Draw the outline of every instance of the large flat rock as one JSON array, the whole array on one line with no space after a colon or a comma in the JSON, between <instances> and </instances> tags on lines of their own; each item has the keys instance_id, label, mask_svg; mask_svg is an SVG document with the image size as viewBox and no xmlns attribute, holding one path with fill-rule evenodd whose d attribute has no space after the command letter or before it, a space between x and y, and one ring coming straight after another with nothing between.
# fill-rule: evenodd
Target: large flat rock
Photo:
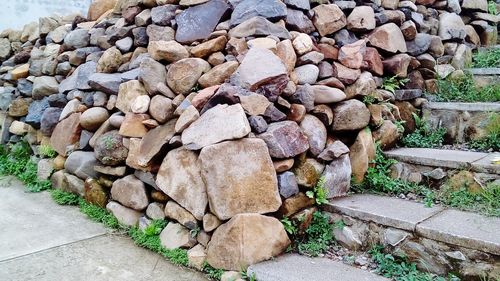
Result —
<instances>
[{"instance_id":1,"label":"large flat rock","mask_svg":"<svg viewBox=\"0 0 500 281\"><path fill-rule=\"evenodd\" d=\"M423 110L443 110L466 111L473 111L494 112L500 112L500 103L482 102L473 103L457 102L426 102L423 106Z\"/></svg>"},{"instance_id":2,"label":"large flat rock","mask_svg":"<svg viewBox=\"0 0 500 281\"><path fill-rule=\"evenodd\" d=\"M424 237L454 245L457 245L477 250L488 252L496 255L500 255L500 218L482 216L478 214L449 209L442 212L417 225L416 229L418 234Z\"/></svg>"},{"instance_id":3,"label":"large flat rock","mask_svg":"<svg viewBox=\"0 0 500 281\"><path fill-rule=\"evenodd\" d=\"M428 208L419 203L389 197L367 194L360 194L332 200L324 206L326 210L333 213L339 213L354 217L366 221L371 221L385 226L389 226L405 230L414 231L417 224L429 218L442 210L442 207L436 207Z\"/></svg>"},{"instance_id":4,"label":"large flat rock","mask_svg":"<svg viewBox=\"0 0 500 281\"><path fill-rule=\"evenodd\" d=\"M258 281L302 281L306 280L317 281L331 281L335 280L350 281L388 281L389 279L383 277L345 264L344 263L324 258L311 258L295 254L287 254L273 260L253 265L248 268L248 276L255 274Z\"/></svg>"},{"instance_id":5,"label":"large flat rock","mask_svg":"<svg viewBox=\"0 0 500 281\"><path fill-rule=\"evenodd\" d=\"M384 152L387 157L394 159L398 161L412 164L456 169L468 167L473 163L489 155L487 153L452 150L448 150L424 148L399 148L393 150Z\"/></svg>"},{"instance_id":6,"label":"large flat rock","mask_svg":"<svg viewBox=\"0 0 500 281\"><path fill-rule=\"evenodd\" d=\"M26 193L21 182L11 177L0 179L0 230L0 261L17 257L44 250L65 244L71 243L105 234L107 230L102 226L87 219L85 215L79 212L78 208L61 206L54 203L48 192L38 193ZM27 276L22 278L7 278L4 280L27 280ZM1 264L0 266L0 275L4 276Z\"/></svg>"}]
</instances>

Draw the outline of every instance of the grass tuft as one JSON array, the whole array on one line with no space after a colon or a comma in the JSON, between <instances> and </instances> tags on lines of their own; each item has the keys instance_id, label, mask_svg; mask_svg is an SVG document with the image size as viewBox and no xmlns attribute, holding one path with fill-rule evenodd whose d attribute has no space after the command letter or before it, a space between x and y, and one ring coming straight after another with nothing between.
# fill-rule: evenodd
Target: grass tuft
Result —
<instances>
[{"instance_id":1,"label":"grass tuft","mask_svg":"<svg viewBox=\"0 0 500 281\"><path fill-rule=\"evenodd\" d=\"M435 129L431 128L429 124L425 120L421 118L416 114L413 113L413 117L415 121L416 128L415 131L402 138L402 143L407 147L417 147L430 148L442 146L444 141L444 137L446 133L446 128L439 128Z\"/></svg>"},{"instance_id":2,"label":"grass tuft","mask_svg":"<svg viewBox=\"0 0 500 281\"><path fill-rule=\"evenodd\" d=\"M329 219L327 215L318 211L313 214L313 218L310 226L306 229L304 238L298 240L297 249L299 253L311 256L317 256L322 253L326 251L332 242L334 242L333 232L333 225L329 223Z\"/></svg>"},{"instance_id":3,"label":"grass tuft","mask_svg":"<svg viewBox=\"0 0 500 281\"><path fill-rule=\"evenodd\" d=\"M436 94L437 101L448 102L496 102L500 101L500 85L498 84L487 85L480 88L476 87L472 74L467 73L463 76L454 78L450 77L446 79L438 80L438 91Z\"/></svg>"},{"instance_id":4,"label":"grass tuft","mask_svg":"<svg viewBox=\"0 0 500 281\"><path fill-rule=\"evenodd\" d=\"M474 54L473 57L473 62L472 67L479 68L491 68L500 67L500 49L498 48L492 48L484 51L480 51ZM492 4L492 8L494 8L496 14L496 7L495 3L492 1L489 3Z\"/></svg>"},{"instance_id":5,"label":"grass tuft","mask_svg":"<svg viewBox=\"0 0 500 281\"><path fill-rule=\"evenodd\" d=\"M64 191L57 189L50 190L50 191L52 199L58 204L61 205L79 205L82 199L77 195L69 192Z\"/></svg>"},{"instance_id":6,"label":"grass tuft","mask_svg":"<svg viewBox=\"0 0 500 281\"><path fill-rule=\"evenodd\" d=\"M492 113L489 118L489 122L485 129L486 131L486 136L480 139L472 141L470 144L471 147L474 148L486 151L487 150L500 151L500 113Z\"/></svg>"},{"instance_id":7,"label":"grass tuft","mask_svg":"<svg viewBox=\"0 0 500 281\"><path fill-rule=\"evenodd\" d=\"M126 227L120 224L114 215L105 209L87 202L81 198L79 202L80 211L88 216L93 221L101 223L110 228L115 229L125 229Z\"/></svg>"},{"instance_id":8,"label":"grass tuft","mask_svg":"<svg viewBox=\"0 0 500 281\"><path fill-rule=\"evenodd\" d=\"M445 185L439 193L438 198L442 203L451 207L466 211L471 211L489 216L500 217L500 185L492 183L487 185L477 192L470 192L466 185L457 190Z\"/></svg>"}]
</instances>

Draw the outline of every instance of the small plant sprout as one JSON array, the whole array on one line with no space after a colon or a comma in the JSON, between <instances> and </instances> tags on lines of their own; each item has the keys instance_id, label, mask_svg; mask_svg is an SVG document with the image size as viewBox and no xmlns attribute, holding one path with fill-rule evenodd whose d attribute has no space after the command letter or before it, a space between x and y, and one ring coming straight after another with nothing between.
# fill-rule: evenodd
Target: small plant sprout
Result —
<instances>
[{"instance_id":1,"label":"small plant sprout","mask_svg":"<svg viewBox=\"0 0 500 281\"><path fill-rule=\"evenodd\" d=\"M325 177L321 177L318 181L314 189L306 192L306 196L310 198L314 198L317 205L322 205L328 203L328 198L327 200L329 190L325 187L326 179Z\"/></svg>"},{"instance_id":2,"label":"small plant sprout","mask_svg":"<svg viewBox=\"0 0 500 281\"><path fill-rule=\"evenodd\" d=\"M392 93L399 89L406 84L409 80L410 79L404 78L400 78L396 76L391 76L393 77L384 78L382 85L382 89L386 90Z\"/></svg>"},{"instance_id":3,"label":"small plant sprout","mask_svg":"<svg viewBox=\"0 0 500 281\"><path fill-rule=\"evenodd\" d=\"M291 235L296 235L298 231L297 227L294 221L290 220L288 217L284 217L281 221L281 222L283 225L286 232Z\"/></svg>"}]
</instances>

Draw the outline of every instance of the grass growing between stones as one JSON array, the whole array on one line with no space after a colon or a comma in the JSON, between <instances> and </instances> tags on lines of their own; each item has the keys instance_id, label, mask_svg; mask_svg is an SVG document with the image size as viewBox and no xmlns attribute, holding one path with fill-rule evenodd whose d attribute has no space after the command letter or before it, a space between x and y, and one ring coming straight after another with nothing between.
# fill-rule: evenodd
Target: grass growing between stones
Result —
<instances>
[{"instance_id":1,"label":"grass growing between stones","mask_svg":"<svg viewBox=\"0 0 500 281\"><path fill-rule=\"evenodd\" d=\"M448 206L465 211L471 211L489 216L500 217L500 184L490 183L480 190L473 192L470 191L466 185L457 189L445 185L439 193L438 195L439 201Z\"/></svg>"},{"instance_id":2,"label":"grass growing between stones","mask_svg":"<svg viewBox=\"0 0 500 281\"><path fill-rule=\"evenodd\" d=\"M472 74L468 73L459 77L443 79L438 80L438 91L435 95L437 101L446 102L496 102L500 101L500 85L498 84L487 85L481 88L476 87Z\"/></svg>"},{"instance_id":3,"label":"grass growing between stones","mask_svg":"<svg viewBox=\"0 0 500 281\"><path fill-rule=\"evenodd\" d=\"M480 51L478 52L473 55L473 62L472 67L479 68L491 68L500 67L500 49L498 48L491 48L484 51ZM496 13L496 5L492 5L492 8L494 8ZM489 2L493 4L495 3L493 2Z\"/></svg>"},{"instance_id":4,"label":"grass growing between stones","mask_svg":"<svg viewBox=\"0 0 500 281\"><path fill-rule=\"evenodd\" d=\"M406 147L414 147L429 148L438 147L443 145L444 137L446 133L446 129L444 128L433 129L424 119L413 113L413 117L415 121L416 128L415 131L403 137L402 142Z\"/></svg>"},{"instance_id":5,"label":"grass growing between stones","mask_svg":"<svg viewBox=\"0 0 500 281\"><path fill-rule=\"evenodd\" d=\"M333 225L329 223L329 219L327 215L322 213L323 212L316 211L313 215L311 223L304 233L300 233L296 221L290 219L285 217L281 221L289 235L293 243L288 250L291 251L296 251L304 255L315 257L322 253L324 253L333 242L334 244Z\"/></svg>"},{"instance_id":6,"label":"grass growing between stones","mask_svg":"<svg viewBox=\"0 0 500 281\"><path fill-rule=\"evenodd\" d=\"M410 263L406 257L391 255L393 254L387 254L383 252L383 246L374 246L369 252L373 260L377 265L377 272L382 276L393 279L397 281L459 281L460 279L451 275L447 278L434 275L430 273L425 273L418 270L415 263Z\"/></svg>"},{"instance_id":7,"label":"grass growing between stones","mask_svg":"<svg viewBox=\"0 0 500 281\"><path fill-rule=\"evenodd\" d=\"M398 161L386 158L383 153L379 145L377 145L375 158L372 162L372 164L368 169L364 181L361 183L353 183L352 186L354 192L362 193L367 192L388 194L397 196L401 194L405 194L412 193L423 198L426 205L430 207L433 203L434 197L434 192L428 187L398 179L393 179L390 175L390 167Z\"/></svg>"},{"instance_id":8,"label":"grass growing between stones","mask_svg":"<svg viewBox=\"0 0 500 281\"><path fill-rule=\"evenodd\" d=\"M492 113L489 118L488 124L485 129L487 135L480 139L472 141L470 144L471 147L474 148L486 151L491 150L496 151L500 151L500 113Z\"/></svg>"},{"instance_id":9,"label":"grass growing between stones","mask_svg":"<svg viewBox=\"0 0 500 281\"><path fill-rule=\"evenodd\" d=\"M50 181L46 180L40 181L37 176L37 163L30 157L33 153L29 144L25 140L14 144L4 145L0 145L0 175L11 175L15 176L23 182L26 186L28 191L33 192L39 192L45 190L50 189L51 185Z\"/></svg>"}]
</instances>

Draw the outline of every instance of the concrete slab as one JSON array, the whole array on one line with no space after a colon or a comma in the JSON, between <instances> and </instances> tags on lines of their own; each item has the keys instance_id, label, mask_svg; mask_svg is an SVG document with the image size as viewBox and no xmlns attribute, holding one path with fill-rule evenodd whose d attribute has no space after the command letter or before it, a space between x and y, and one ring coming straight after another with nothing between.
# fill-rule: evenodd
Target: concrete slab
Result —
<instances>
[{"instance_id":1,"label":"concrete slab","mask_svg":"<svg viewBox=\"0 0 500 281\"><path fill-rule=\"evenodd\" d=\"M102 226L87 219L77 208L65 206L60 206L53 202L48 192L38 193L27 193L24 188L21 182L12 177L0 179L0 230L0 261L17 257L65 244L106 234L107 230Z\"/></svg>"},{"instance_id":2,"label":"concrete slab","mask_svg":"<svg viewBox=\"0 0 500 281\"><path fill-rule=\"evenodd\" d=\"M474 103L454 102L427 102L423 104L423 110L442 110L465 111L472 111L493 112L500 112L500 104L498 103L478 102Z\"/></svg>"},{"instance_id":3,"label":"concrete slab","mask_svg":"<svg viewBox=\"0 0 500 281\"><path fill-rule=\"evenodd\" d=\"M419 203L390 197L367 194L358 194L352 196L330 200L330 203L324 205L324 210L334 213L339 213L354 217L365 221L369 221L388 226L410 231L414 231L417 224L443 210L443 208L438 206L430 208L425 207L424 205Z\"/></svg>"},{"instance_id":4,"label":"concrete slab","mask_svg":"<svg viewBox=\"0 0 500 281\"><path fill-rule=\"evenodd\" d=\"M386 281L391 280L381 276L339 262L324 258L311 258L294 254L288 254L270 261L250 266L247 272L249 274L255 274L256 279L260 281L302 281L306 280L317 281Z\"/></svg>"},{"instance_id":5,"label":"concrete slab","mask_svg":"<svg viewBox=\"0 0 500 281\"><path fill-rule=\"evenodd\" d=\"M208 279L200 273L173 265L160 256L150 251L137 246L128 238L122 236L108 234L108 235L92 238L87 240L65 245L33 254L0 262L0 275L2 280L27 280L50 281L56 280L65 281L76 280L87 281L106 281L110 280L131 281L208 281Z\"/></svg>"},{"instance_id":6,"label":"concrete slab","mask_svg":"<svg viewBox=\"0 0 500 281\"><path fill-rule=\"evenodd\" d=\"M425 148L400 148L384 152L387 157L394 159L398 161L412 164L436 167L441 167L455 169L470 167L472 163L477 161L489 155L487 153L452 150L435 149Z\"/></svg>"},{"instance_id":7,"label":"concrete slab","mask_svg":"<svg viewBox=\"0 0 500 281\"><path fill-rule=\"evenodd\" d=\"M481 172L485 173L498 174L500 175L500 164L494 164L492 161L493 159L498 158L500 159L500 153L496 152L498 153L490 153L485 157L472 163L472 167L474 171Z\"/></svg>"},{"instance_id":8,"label":"concrete slab","mask_svg":"<svg viewBox=\"0 0 500 281\"><path fill-rule=\"evenodd\" d=\"M424 237L454 245L457 245L472 249L488 252L496 255L500 255L500 218L490 217L486 217L478 214L449 209L444 211L417 225L416 229L418 234Z\"/></svg>"}]
</instances>

